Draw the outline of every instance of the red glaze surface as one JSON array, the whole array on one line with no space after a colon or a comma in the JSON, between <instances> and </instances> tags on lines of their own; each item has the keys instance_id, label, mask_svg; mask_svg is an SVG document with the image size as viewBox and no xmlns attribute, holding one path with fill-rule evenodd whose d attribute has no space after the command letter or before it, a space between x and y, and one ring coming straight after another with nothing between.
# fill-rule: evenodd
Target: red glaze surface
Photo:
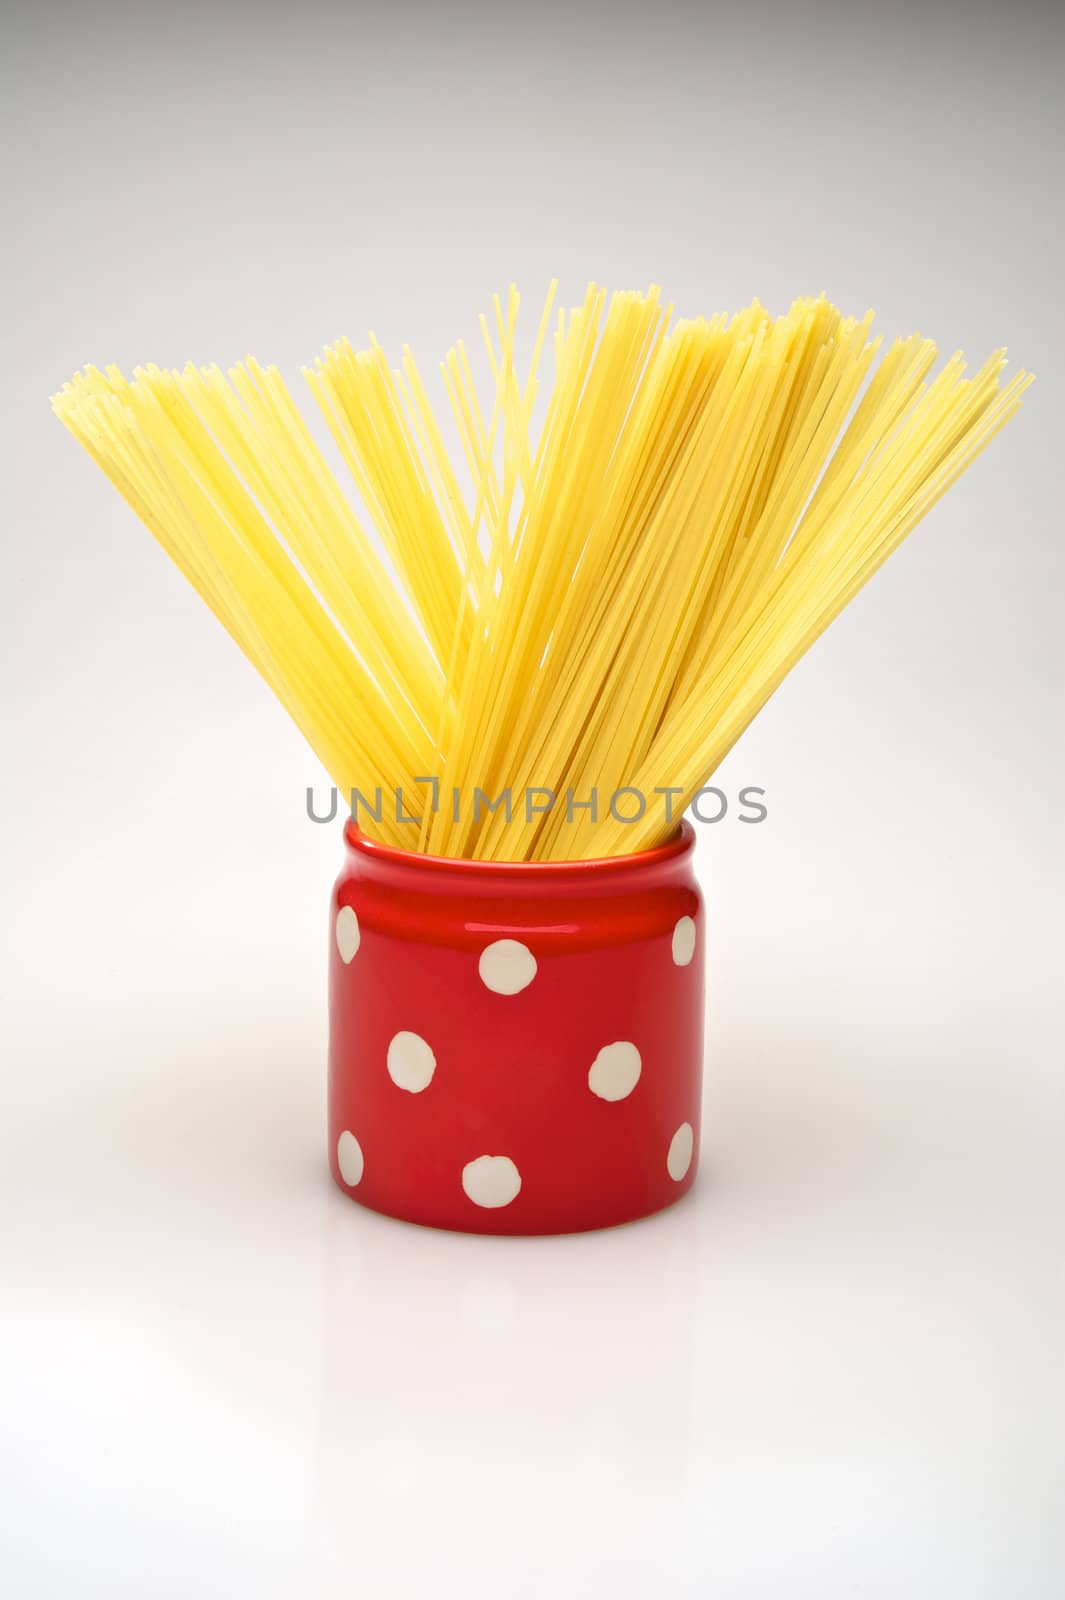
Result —
<instances>
[{"instance_id":1,"label":"red glaze surface","mask_svg":"<svg viewBox=\"0 0 1065 1600\"><path fill-rule=\"evenodd\" d=\"M685 823L675 841L645 854L591 862L518 864L456 861L404 852L370 841L350 822L345 831L348 859L333 893L330 935L329 1145L333 1178L355 1201L394 1217L443 1228L497 1234L536 1234L587 1230L635 1219L670 1205L692 1187L698 1159L703 1031L704 910L692 869L693 830ZM519 941L536 962L510 948L481 956L499 940ZM520 992L501 993L488 984L526 980ZM686 1125L692 1130L690 1163L685 1167Z\"/></svg>"}]
</instances>

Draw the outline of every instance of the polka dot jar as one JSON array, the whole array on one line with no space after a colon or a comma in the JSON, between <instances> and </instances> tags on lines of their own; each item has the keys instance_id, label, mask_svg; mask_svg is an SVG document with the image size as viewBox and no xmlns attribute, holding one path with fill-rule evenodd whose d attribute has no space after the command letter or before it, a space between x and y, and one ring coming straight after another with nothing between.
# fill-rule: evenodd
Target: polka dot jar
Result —
<instances>
[{"instance_id":1,"label":"polka dot jar","mask_svg":"<svg viewBox=\"0 0 1065 1600\"><path fill-rule=\"evenodd\" d=\"M331 926L329 1136L333 1179L353 1200L392 1217L443 1228L494 1234L542 1234L595 1229L639 1218L671 1205L692 1187L698 1158L703 1029L705 915L692 870L693 830L685 823L674 841L644 854L588 862L508 863L443 860L374 843L349 822L346 832L346 864L334 891Z\"/></svg>"}]
</instances>

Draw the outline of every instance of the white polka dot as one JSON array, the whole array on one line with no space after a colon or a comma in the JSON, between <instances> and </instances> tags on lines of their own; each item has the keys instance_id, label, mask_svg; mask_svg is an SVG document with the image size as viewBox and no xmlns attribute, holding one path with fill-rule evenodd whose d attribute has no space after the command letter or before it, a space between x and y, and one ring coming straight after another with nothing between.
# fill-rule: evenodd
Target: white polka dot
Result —
<instances>
[{"instance_id":1,"label":"white polka dot","mask_svg":"<svg viewBox=\"0 0 1065 1600\"><path fill-rule=\"evenodd\" d=\"M435 1054L425 1040L414 1032L402 1031L395 1035L388 1046L387 1063L389 1074L398 1087L414 1093L424 1090L432 1080L436 1064Z\"/></svg>"},{"instance_id":2,"label":"white polka dot","mask_svg":"<svg viewBox=\"0 0 1065 1600\"><path fill-rule=\"evenodd\" d=\"M499 1208L507 1205L515 1199L521 1187L521 1177L515 1164L509 1157L484 1155L468 1163L462 1170L462 1186L469 1199L475 1204L484 1208Z\"/></svg>"},{"instance_id":3,"label":"white polka dot","mask_svg":"<svg viewBox=\"0 0 1065 1600\"><path fill-rule=\"evenodd\" d=\"M364 1169L364 1160L362 1151L358 1141L350 1131L346 1130L340 1134L337 1144L337 1157L338 1165L343 1182L350 1188L356 1187L362 1178Z\"/></svg>"},{"instance_id":4,"label":"white polka dot","mask_svg":"<svg viewBox=\"0 0 1065 1600\"><path fill-rule=\"evenodd\" d=\"M688 1172L692 1158L694 1134L690 1123L684 1121L676 1131L671 1141L667 1158L667 1167L670 1177L678 1182L682 1181Z\"/></svg>"},{"instance_id":5,"label":"white polka dot","mask_svg":"<svg viewBox=\"0 0 1065 1600\"><path fill-rule=\"evenodd\" d=\"M594 1094L607 1101L616 1101L626 1098L636 1086L641 1073L641 1059L639 1051L631 1042L618 1041L601 1048L589 1071L588 1078L589 1087Z\"/></svg>"},{"instance_id":6,"label":"white polka dot","mask_svg":"<svg viewBox=\"0 0 1065 1600\"><path fill-rule=\"evenodd\" d=\"M350 963L359 948L361 936L357 915L351 906L343 906L337 916L335 928L336 943L342 960L346 964Z\"/></svg>"},{"instance_id":7,"label":"white polka dot","mask_svg":"<svg viewBox=\"0 0 1065 1600\"><path fill-rule=\"evenodd\" d=\"M536 960L526 945L513 939L501 939L487 946L481 954L479 961L479 971L481 979L489 990L502 995L513 995L522 991L531 983L537 972Z\"/></svg>"},{"instance_id":8,"label":"white polka dot","mask_svg":"<svg viewBox=\"0 0 1065 1600\"><path fill-rule=\"evenodd\" d=\"M676 922L672 937L672 955L674 963L680 966L687 966L692 960L696 944L696 924L690 916L683 916Z\"/></svg>"}]
</instances>

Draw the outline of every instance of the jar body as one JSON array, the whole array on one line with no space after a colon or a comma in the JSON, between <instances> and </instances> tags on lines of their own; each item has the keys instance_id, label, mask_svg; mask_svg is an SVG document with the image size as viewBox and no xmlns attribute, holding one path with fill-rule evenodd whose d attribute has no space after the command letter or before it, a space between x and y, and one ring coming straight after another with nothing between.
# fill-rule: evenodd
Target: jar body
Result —
<instances>
[{"instance_id":1,"label":"jar body","mask_svg":"<svg viewBox=\"0 0 1065 1600\"><path fill-rule=\"evenodd\" d=\"M675 842L642 855L578 863L481 863L420 856L372 842L348 823L346 864L332 895L330 950L329 1146L333 1177L352 1198L387 1215L437 1227L494 1234L578 1232L632 1220L670 1205L692 1187L698 1159L704 1010L704 911L692 870L693 831L686 824Z\"/></svg>"}]
</instances>

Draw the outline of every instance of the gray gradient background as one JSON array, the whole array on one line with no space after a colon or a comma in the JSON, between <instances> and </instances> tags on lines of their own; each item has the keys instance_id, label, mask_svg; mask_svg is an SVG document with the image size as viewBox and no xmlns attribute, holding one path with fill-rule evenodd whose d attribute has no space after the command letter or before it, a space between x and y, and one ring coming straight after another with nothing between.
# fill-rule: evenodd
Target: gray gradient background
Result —
<instances>
[{"instance_id":1,"label":"gray gradient background","mask_svg":"<svg viewBox=\"0 0 1065 1600\"><path fill-rule=\"evenodd\" d=\"M659 1597L913 1596L1045 1600L1063 1593L1063 1122L1060 953L1062 261L1060 208L1062 8L1037 4L449 5L83 4L5 5L6 359L4 379L5 1020L0 1141L0 1583L11 1596ZM706 1167L695 1198L654 1222L603 1237L507 1244L411 1231L357 1211L328 1188L323 1161L325 910L339 839L300 815L315 764L238 654L47 409L46 398L82 362L274 359L298 386L298 364L339 333L411 342L426 367L512 277L534 301L555 272L572 299L590 275L620 287L660 280L685 314L825 290L893 335L916 327L977 360L1000 342L1040 376L1022 414L792 677L727 764L721 782L767 787L769 822L704 830L700 844L711 931Z\"/></svg>"}]
</instances>

